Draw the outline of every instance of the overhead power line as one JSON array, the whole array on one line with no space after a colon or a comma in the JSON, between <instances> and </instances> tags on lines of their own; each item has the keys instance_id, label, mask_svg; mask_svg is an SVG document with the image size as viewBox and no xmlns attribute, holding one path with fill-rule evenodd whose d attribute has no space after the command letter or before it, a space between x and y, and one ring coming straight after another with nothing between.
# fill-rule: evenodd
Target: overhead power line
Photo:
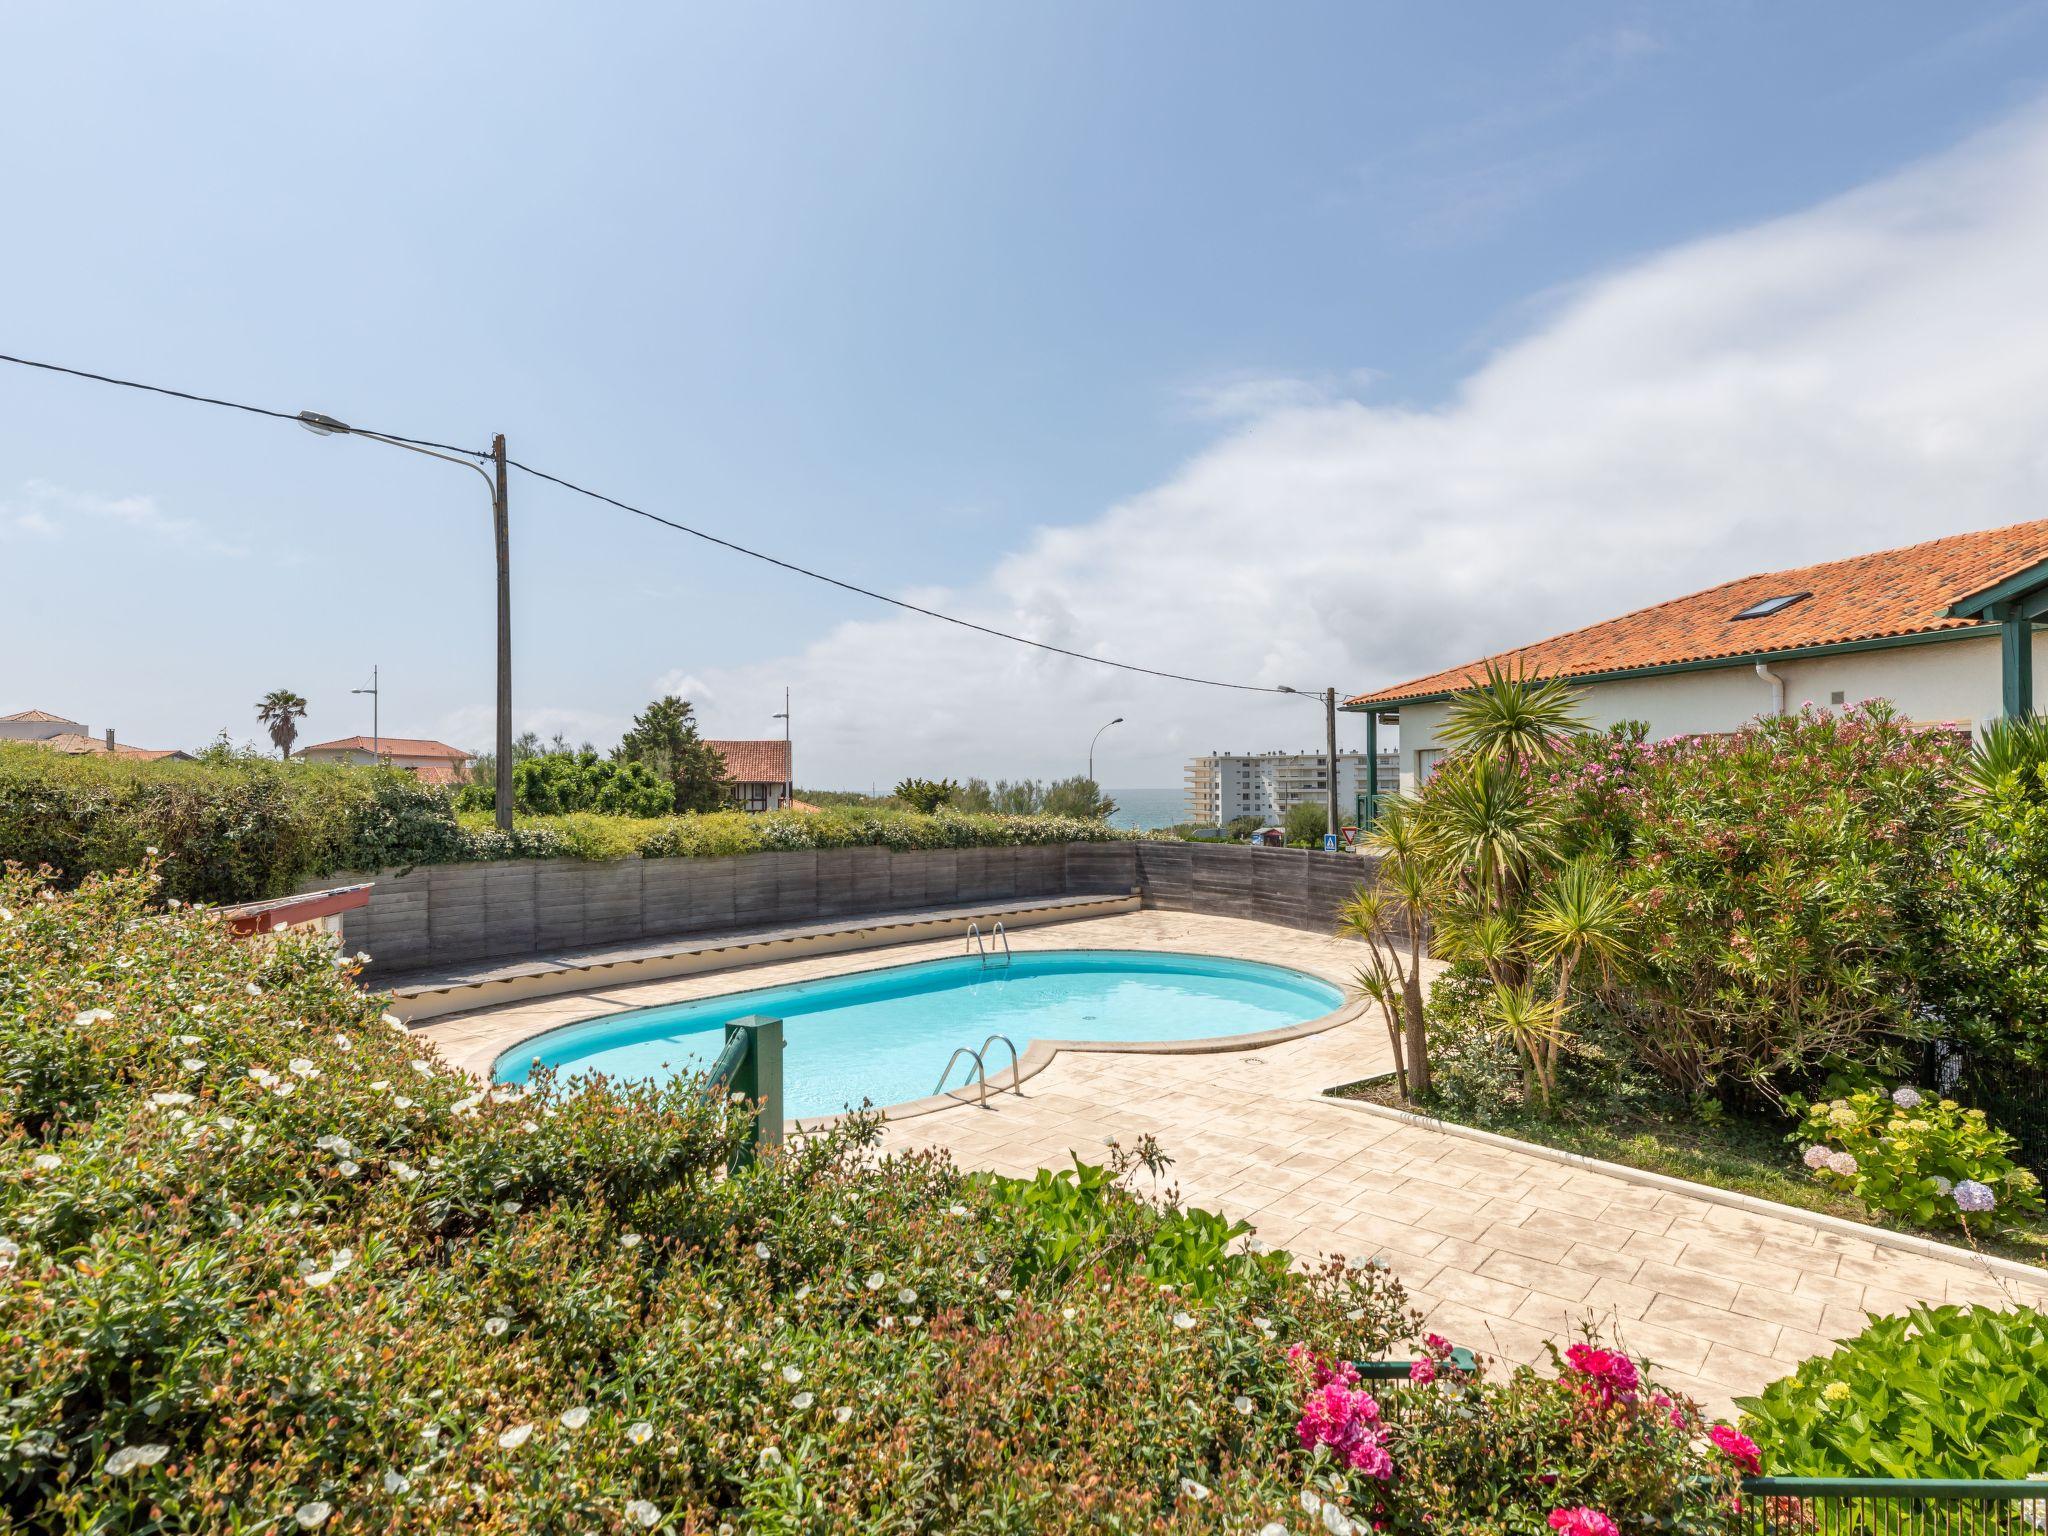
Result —
<instances>
[{"instance_id":1,"label":"overhead power line","mask_svg":"<svg viewBox=\"0 0 2048 1536\"><path fill-rule=\"evenodd\" d=\"M1129 673L1233 691L1286 694L1296 690L1272 686L1239 683L1137 665L1013 633L924 606L795 563L664 516L522 462L508 459L507 464L537 479L675 531L806 578L916 614L997 639ZM302 413L270 408L1 353L0 362L303 425ZM351 427L344 430L483 460L491 458L489 452L401 434Z\"/></svg>"}]
</instances>

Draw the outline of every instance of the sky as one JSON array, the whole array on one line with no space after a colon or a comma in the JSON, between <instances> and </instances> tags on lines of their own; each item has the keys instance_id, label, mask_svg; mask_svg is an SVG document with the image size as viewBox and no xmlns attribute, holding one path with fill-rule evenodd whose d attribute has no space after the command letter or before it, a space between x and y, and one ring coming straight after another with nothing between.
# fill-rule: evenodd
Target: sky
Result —
<instances>
[{"instance_id":1,"label":"sky","mask_svg":"<svg viewBox=\"0 0 2048 1536\"><path fill-rule=\"evenodd\" d=\"M2048 4L1510 4L1453 6L1018 3L553 6L0 5L0 351L479 448L503 431L516 459L857 584L1090 654L1247 684L1358 692L1750 573L2048 513ZM0 712L43 707L149 747L260 739L254 701L281 686L311 700L302 741L369 732L368 677L381 668L384 732L490 745L494 663L489 505L475 475L374 443L0 365ZM789 687L800 783L858 789L918 776L1069 775L1105 720L1097 774L1108 785L1175 784L1193 752L1317 745L1321 714L1304 700L1165 682L1019 648L821 586L515 474L511 485L516 725L609 746L651 697L684 692L713 736L772 736Z\"/></svg>"}]
</instances>

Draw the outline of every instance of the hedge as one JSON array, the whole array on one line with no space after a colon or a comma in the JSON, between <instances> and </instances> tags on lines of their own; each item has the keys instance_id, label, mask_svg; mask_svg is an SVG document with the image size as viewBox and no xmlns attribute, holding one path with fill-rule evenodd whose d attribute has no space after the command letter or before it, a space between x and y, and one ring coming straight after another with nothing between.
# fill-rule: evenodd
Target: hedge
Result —
<instances>
[{"instance_id":1,"label":"hedge","mask_svg":"<svg viewBox=\"0 0 2048 1536\"><path fill-rule=\"evenodd\" d=\"M225 757L185 763L65 756L31 744L0 744L0 861L55 870L61 884L141 864L152 847L163 854L164 894L187 902L234 903L285 894L311 879L348 871L512 858L712 857L771 851L868 846L925 849L1117 841L1134 835L1103 823L1056 817L907 812L859 807L756 815L734 811L646 819L590 814L520 818L511 834L498 832L488 815L457 815L452 794L400 770Z\"/></svg>"}]
</instances>

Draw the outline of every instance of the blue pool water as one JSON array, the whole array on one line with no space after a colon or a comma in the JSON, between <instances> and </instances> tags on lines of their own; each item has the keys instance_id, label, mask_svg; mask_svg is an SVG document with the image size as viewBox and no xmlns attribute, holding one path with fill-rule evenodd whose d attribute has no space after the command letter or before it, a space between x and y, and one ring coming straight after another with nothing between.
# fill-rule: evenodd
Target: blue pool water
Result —
<instances>
[{"instance_id":1,"label":"blue pool water","mask_svg":"<svg viewBox=\"0 0 2048 1536\"><path fill-rule=\"evenodd\" d=\"M880 1107L928 1095L956 1046L978 1047L992 1033L1006 1034L1025 1053L1032 1038L1124 1042L1223 1037L1282 1027L1320 1017L1340 1006L1342 992L1325 981L1287 968L1217 957L1130 951L1019 952L1007 969L969 956L791 984L614 1015L549 1032L509 1049L495 1064L498 1081L523 1082L536 1061L559 1069L564 1078L591 1071L626 1079L656 1079L709 1066L721 1050L726 1022L757 1013L784 1019L786 1113L797 1118L838 1112L867 1100ZM997 1044L989 1056L991 1077L1008 1066L1008 1054Z\"/></svg>"}]
</instances>

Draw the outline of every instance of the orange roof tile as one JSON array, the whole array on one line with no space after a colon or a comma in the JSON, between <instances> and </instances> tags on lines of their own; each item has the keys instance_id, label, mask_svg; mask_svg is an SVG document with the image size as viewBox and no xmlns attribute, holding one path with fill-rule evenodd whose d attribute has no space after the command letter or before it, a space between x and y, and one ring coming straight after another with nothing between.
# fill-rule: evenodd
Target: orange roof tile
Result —
<instances>
[{"instance_id":1,"label":"orange roof tile","mask_svg":"<svg viewBox=\"0 0 2048 1536\"><path fill-rule=\"evenodd\" d=\"M103 738L72 732L64 732L24 743L71 755L111 755L121 758L139 760L158 760L175 757L189 759L189 755L177 749L144 749L117 742L110 750Z\"/></svg>"},{"instance_id":2,"label":"orange roof tile","mask_svg":"<svg viewBox=\"0 0 2048 1536\"><path fill-rule=\"evenodd\" d=\"M0 717L0 723L44 723L77 724L68 717L59 716L43 710L32 708Z\"/></svg>"},{"instance_id":3,"label":"orange roof tile","mask_svg":"<svg viewBox=\"0 0 2048 1536\"><path fill-rule=\"evenodd\" d=\"M386 755L401 757L424 757L468 760L475 755L437 740L393 737L381 737L374 740L368 736L359 735L298 748L297 756L320 751L378 751Z\"/></svg>"},{"instance_id":4,"label":"orange roof tile","mask_svg":"<svg viewBox=\"0 0 2048 1536\"><path fill-rule=\"evenodd\" d=\"M1811 648L1979 627L1978 619L1949 616L1950 606L2048 560L2048 518L1824 563L1745 577L1568 633L1355 697L1347 706L1390 705L1440 697L1481 681L1487 663L1538 678L1589 678L1684 663L1781 655ZM1769 615L1738 620L1735 615L1770 598L1806 594Z\"/></svg>"},{"instance_id":5,"label":"orange roof tile","mask_svg":"<svg viewBox=\"0 0 2048 1536\"><path fill-rule=\"evenodd\" d=\"M764 740L708 740L706 744L718 750L725 759L728 777L738 783L784 783L790 780L790 745L782 739Z\"/></svg>"}]
</instances>

